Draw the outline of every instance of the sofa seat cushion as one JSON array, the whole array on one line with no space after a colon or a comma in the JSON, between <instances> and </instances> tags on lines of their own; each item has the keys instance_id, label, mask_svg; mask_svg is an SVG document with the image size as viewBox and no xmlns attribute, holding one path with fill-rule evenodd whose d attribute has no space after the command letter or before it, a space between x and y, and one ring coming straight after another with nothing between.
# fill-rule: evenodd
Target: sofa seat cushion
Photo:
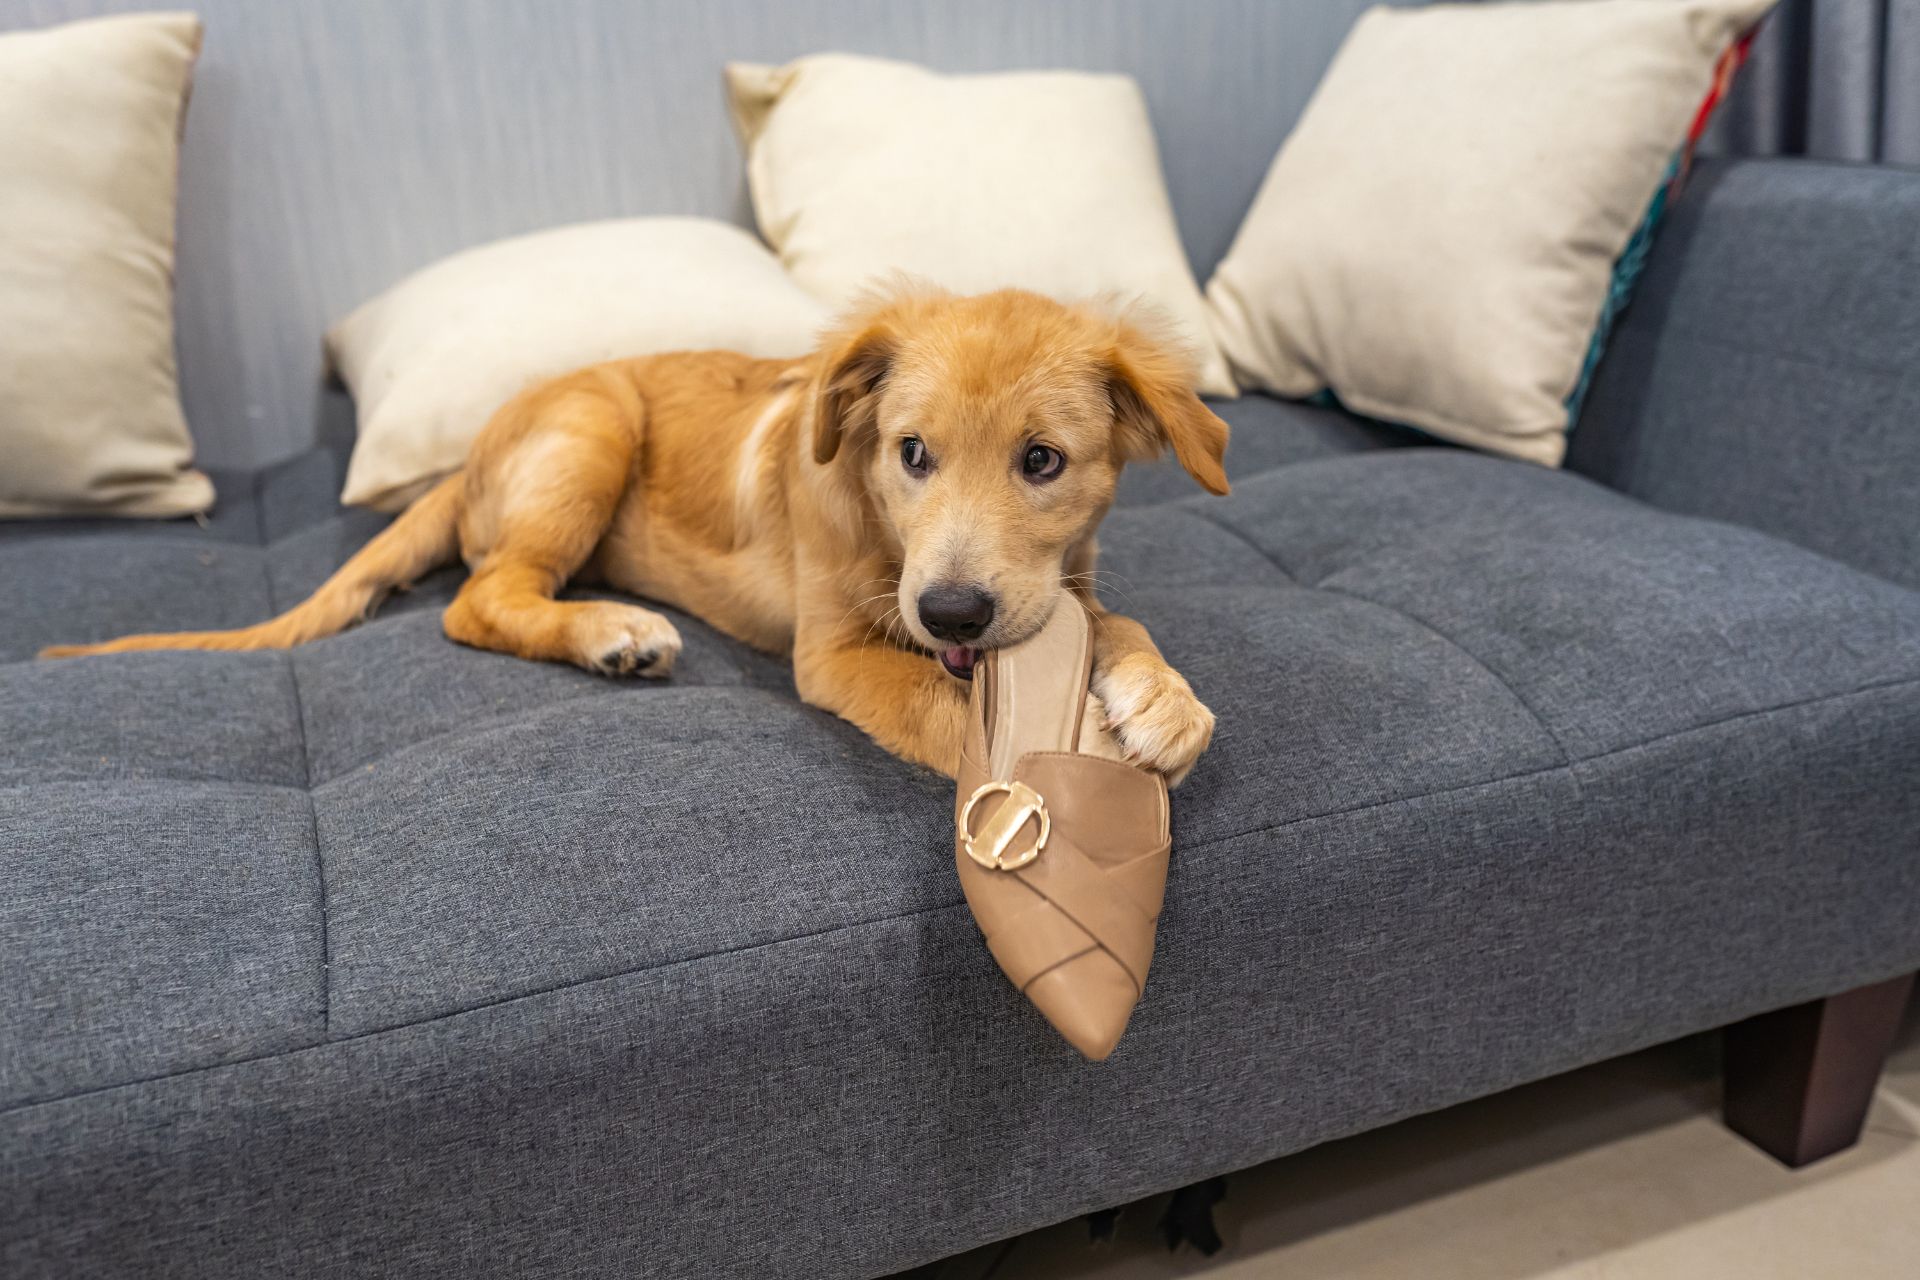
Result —
<instances>
[{"instance_id":1,"label":"sofa seat cushion","mask_svg":"<svg viewBox=\"0 0 1920 1280\"><path fill-rule=\"evenodd\" d=\"M1740 527L1663 514L1576 476L1446 449L1405 447L1243 474L1232 493L1122 508L1102 533L1112 603L1139 616L1220 717L1214 748L1175 798L1175 859L1152 984L1113 1062L1091 1075L1002 981L967 920L950 864L950 783L888 757L848 724L798 702L786 666L678 617L688 646L671 682L620 683L451 645L437 623L459 575L435 574L359 629L285 653L116 655L39 665L34 648L127 627L239 624L310 592L381 520L331 508L338 464L317 455L256 478L251 528L20 527L1 536L0 692L0 1010L0 1190L24 1262L59 1244L55 1203L107 1220L201 1214L231 1225L267 1182L311 1208L312 1235L257 1232L276 1264L343 1256L355 1242L459 1234L453 1201L381 1202L339 1170L444 1162L522 1232L533 1260L555 1187L608 1227L608 1257L675 1248L658 1216L629 1210L630 1178L584 1178L568 1152L651 1171L658 1186L731 1188L675 1201L671 1233L748 1243L810 1199L829 1151L838 1202L887 1208L768 1253L803 1267L813 1249L870 1273L1415 1111L1920 964L1920 820L1920 596ZM194 1179L108 1196L127 1124L194 1151ZM1018 1203L934 1215L1026 1169L1036 1190ZM1063 1135L1114 1134L1093 1154Z\"/></svg>"},{"instance_id":2,"label":"sofa seat cushion","mask_svg":"<svg viewBox=\"0 0 1920 1280\"><path fill-rule=\"evenodd\" d=\"M958 891L941 868L946 784L888 758L849 725L797 701L786 666L678 617L689 647L669 683L621 683L452 645L437 620L460 577L437 573L367 626L287 653L146 653L57 663L25 661L39 644L143 627L237 626L302 598L382 522L343 510L267 537L264 511L334 482L334 460L317 454L267 474L253 489L252 539L232 525L23 527L0 542L13 613L0 674L0 784L11 798L11 848L45 890L4 908L27 916L3 934L23 972L42 972L63 953L39 913L64 911L63 865L82 893L111 813L140 831L108 878L134 877L163 899L254 834L222 816L238 793L259 806L260 832L247 864L325 945L325 980L227 954L249 932L295 942L263 922L264 902L214 903L150 946L153 968L222 966L216 977L151 993L162 1025L199 1009L207 1059L253 1047L220 1044L222 983L234 1006L277 1007L288 984L312 998L311 1035L363 1033L580 981L952 904ZM1181 846L1205 845L1312 817L1509 779L1549 781L1585 762L1722 725L1769 736L1769 712L1838 697L1907 697L1920 673L1920 596L1738 527L1665 515L1575 477L1444 449L1413 448L1258 471L1224 501L1199 497L1117 511L1102 532L1110 602L1141 617L1221 718L1214 747L1175 805ZM0 999L41 1010L22 1032L85 1010L53 971ZM130 1017L83 1034L146 1043L155 1071L182 1059ZM98 1082L141 1073L135 1049L116 1045ZM311 821L279 821L290 794ZM1792 751L1770 741L1788 778Z\"/></svg>"},{"instance_id":3,"label":"sofa seat cushion","mask_svg":"<svg viewBox=\"0 0 1920 1280\"><path fill-rule=\"evenodd\" d=\"M1225 466L1234 485L1273 468L1321 459L1416 444L1432 446L1433 440L1411 429L1359 418L1338 409L1249 392L1232 401L1209 400L1209 407L1230 426L1231 436ZM1116 500L1118 507L1136 506L1195 496L1200 491L1192 478L1170 456L1155 463L1129 466L1122 476Z\"/></svg>"}]
</instances>

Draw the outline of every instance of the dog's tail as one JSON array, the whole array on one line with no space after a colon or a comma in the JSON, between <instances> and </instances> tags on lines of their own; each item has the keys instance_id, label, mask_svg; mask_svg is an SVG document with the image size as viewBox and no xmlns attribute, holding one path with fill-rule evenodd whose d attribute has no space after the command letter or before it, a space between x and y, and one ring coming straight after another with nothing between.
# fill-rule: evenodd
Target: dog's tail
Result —
<instances>
[{"instance_id":1,"label":"dog's tail","mask_svg":"<svg viewBox=\"0 0 1920 1280\"><path fill-rule=\"evenodd\" d=\"M44 659L141 650L245 650L287 648L339 632L369 617L389 592L406 585L425 572L455 559L458 553L458 524L463 504L463 474L456 473L437 484L347 562L311 597L279 616L255 626L227 631L140 634L96 644L50 646L39 653Z\"/></svg>"}]
</instances>

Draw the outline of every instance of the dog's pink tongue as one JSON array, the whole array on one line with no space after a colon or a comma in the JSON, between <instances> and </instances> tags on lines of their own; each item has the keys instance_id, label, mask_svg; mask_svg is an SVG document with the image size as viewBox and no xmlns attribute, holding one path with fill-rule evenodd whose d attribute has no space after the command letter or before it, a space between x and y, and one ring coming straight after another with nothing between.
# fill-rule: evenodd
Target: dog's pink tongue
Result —
<instances>
[{"instance_id":1,"label":"dog's pink tongue","mask_svg":"<svg viewBox=\"0 0 1920 1280\"><path fill-rule=\"evenodd\" d=\"M957 672L971 672L977 657L977 651L969 647L957 646L944 651L942 655L945 665Z\"/></svg>"}]
</instances>

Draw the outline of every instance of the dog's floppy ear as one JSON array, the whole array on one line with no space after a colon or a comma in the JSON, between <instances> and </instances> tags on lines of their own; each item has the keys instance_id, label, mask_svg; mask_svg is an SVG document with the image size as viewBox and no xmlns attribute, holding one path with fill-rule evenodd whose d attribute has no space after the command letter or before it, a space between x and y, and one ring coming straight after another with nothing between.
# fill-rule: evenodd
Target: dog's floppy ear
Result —
<instances>
[{"instance_id":1,"label":"dog's floppy ear","mask_svg":"<svg viewBox=\"0 0 1920 1280\"><path fill-rule=\"evenodd\" d=\"M1191 362L1179 345L1128 316L1117 317L1112 348L1107 358L1118 451L1124 461L1155 458L1171 447L1180 465L1205 489L1218 496L1230 492L1223 462L1229 438L1229 426L1207 408L1195 392Z\"/></svg>"},{"instance_id":2,"label":"dog's floppy ear","mask_svg":"<svg viewBox=\"0 0 1920 1280\"><path fill-rule=\"evenodd\" d=\"M897 345L893 328L884 314L875 314L851 324L830 337L824 347L813 412L812 450L815 461L824 465L836 456L846 435L872 428L878 408L879 393L891 368Z\"/></svg>"}]
</instances>

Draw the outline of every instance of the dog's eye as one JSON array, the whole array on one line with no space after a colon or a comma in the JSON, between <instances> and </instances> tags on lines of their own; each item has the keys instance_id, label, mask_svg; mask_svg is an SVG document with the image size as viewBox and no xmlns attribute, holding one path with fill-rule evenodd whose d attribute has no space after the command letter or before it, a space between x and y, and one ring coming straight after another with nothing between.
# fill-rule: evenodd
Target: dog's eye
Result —
<instances>
[{"instance_id":1,"label":"dog's eye","mask_svg":"<svg viewBox=\"0 0 1920 1280\"><path fill-rule=\"evenodd\" d=\"M900 455L903 466L912 473L923 474L929 470L929 459L924 445L918 437L907 437L901 441Z\"/></svg>"},{"instance_id":2,"label":"dog's eye","mask_svg":"<svg viewBox=\"0 0 1920 1280\"><path fill-rule=\"evenodd\" d=\"M1023 456L1022 469L1027 479L1034 482L1044 482L1057 478L1064 468L1066 460L1061 452L1048 446L1035 444L1029 447Z\"/></svg>"}]
</instances>

